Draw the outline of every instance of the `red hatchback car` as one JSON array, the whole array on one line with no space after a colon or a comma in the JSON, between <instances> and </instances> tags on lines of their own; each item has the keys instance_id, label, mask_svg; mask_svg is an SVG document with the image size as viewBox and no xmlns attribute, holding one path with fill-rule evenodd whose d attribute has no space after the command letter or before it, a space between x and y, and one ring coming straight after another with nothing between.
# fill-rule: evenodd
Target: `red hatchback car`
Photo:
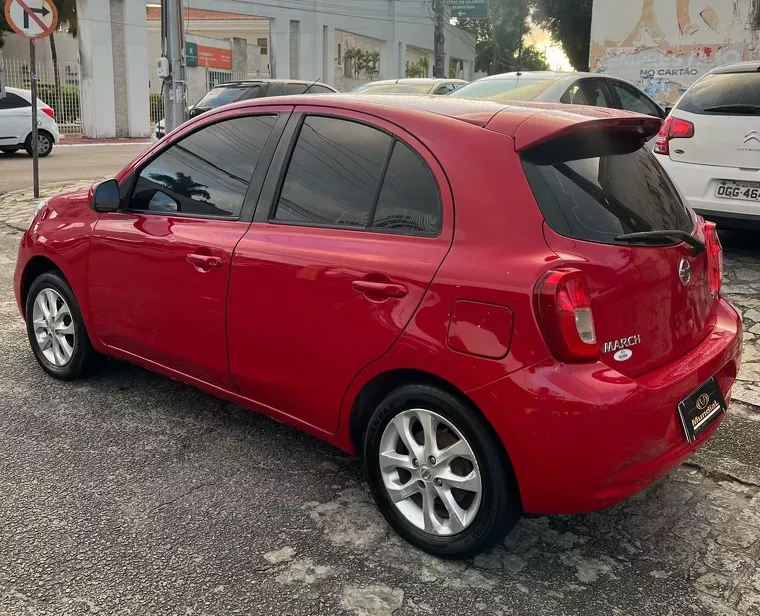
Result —
<instances>
[{"instance_id":1,"label":"red hatchback car","mask_svg":"<svg viewBox=\"0 0 760 616\"><path fill-rule=\"evenodd\" d=\"M659 130L660 119L604 109L450 99L328 96L251 100L215 110L187 123L135 159L113 180L52 199L39 209L20 246L14 287L37 361L51 376L69 380L89 373L102 355L131 361L297 427L363 458L370 486L383 516L406 540L444 558L471 556L502 539L523 513L573 513L605 508L634 494L683 462L712 434L725 410L740 361L742 338L739 314L721 297L722 251L714 226L693 215L643 143Z\"/></svg>"}]
</instances>

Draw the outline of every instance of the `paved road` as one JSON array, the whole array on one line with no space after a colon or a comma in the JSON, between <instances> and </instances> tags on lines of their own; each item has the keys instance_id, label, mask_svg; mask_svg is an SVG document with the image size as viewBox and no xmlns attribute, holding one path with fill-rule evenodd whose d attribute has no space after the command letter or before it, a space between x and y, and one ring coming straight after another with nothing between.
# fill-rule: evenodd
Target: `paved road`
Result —
<instances>
[{"instance_id":1,"label":"paved road","mask_svg":"<svg viewBox=\"0 0 760 616\"><path fill-rule=\"evenodd\" d=\"M442 562L409 548L388 529L370 501L358 462L308 436L144 370L114 360L94 379L66 384L47 379L34 362L10 291L18 233L7 227L0 231L0 572L0 614L32 616L97 613L109 615L200 614L394 616L617 615L760 614L760 462L757 458L760 418L757 407L738 401L708 450L669 477L623 505L593 515L541 517L523 520L503 545L469 563ZM760 328L750 318L760 290L760 262L749 238L740 238L728 246L727 273L731 296L745 312L747 330ZM757 359L753 333L747 346ZM742 377L751 386L751 368Z\"/></svg>"},{"instance_id":2,"label":"paved road","mask_svg":"<svg viewBox=\"0 0 760 616\"><path fill-rule=\"evenodd\" d=\"M67 146L56 147L49 156L40 160L40 185L59 182L105 176L114 174L124 167L129 161L146 148L147 144L135 144L109 145ZM0 155L0 193L21 189L32 185L32 159L22 150L13 155Z\"/></svg>"}]
</instances>

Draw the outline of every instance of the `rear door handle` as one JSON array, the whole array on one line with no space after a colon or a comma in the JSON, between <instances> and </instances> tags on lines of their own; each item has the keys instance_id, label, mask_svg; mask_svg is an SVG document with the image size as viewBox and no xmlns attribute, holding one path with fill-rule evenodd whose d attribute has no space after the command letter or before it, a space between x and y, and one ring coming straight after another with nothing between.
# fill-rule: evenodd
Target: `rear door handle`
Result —
<instances>
[{"instance_id":1,"label":"rear door handle","mask_svg":"<svg viewBox=\"0 0 760 616\"><path fill-rule=\"evenodd\" d=\"M221 267L222 263L222 259L216 256L193 253L187 254L187 261L197 268L204 270Z\"/></svg>"},{"instance_id":2,"label":"rear door handle","mask_svg":"<svg viewBox=\"0 0 760 616\"><path fill-rule=\"evenodd\" d=\"M356 280L352 282L352 289L369 296L392 298L402 298L406 296L408 292L407 288L400 284L380 282L376 282L365 280Z\"/></svg>"}]
</instances>

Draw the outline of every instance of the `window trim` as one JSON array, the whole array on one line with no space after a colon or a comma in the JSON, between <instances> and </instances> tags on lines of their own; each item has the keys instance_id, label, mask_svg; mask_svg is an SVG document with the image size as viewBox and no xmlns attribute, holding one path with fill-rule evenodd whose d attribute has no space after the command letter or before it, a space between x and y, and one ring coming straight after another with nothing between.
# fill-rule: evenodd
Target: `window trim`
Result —
<instances>
[{"instance_id":1,"label":"window trim","mask_svg":"<svg viewBox=\"0 0 760 616\"><path fill-rule=\"evenodd\" d=\"M289 140L287 149L279 148L271 162L271 167L275 169L279 166L278 178L268 190L262 191L254 216L254 222L302 227L311 227L340 230L358 231L425 238L439 238L443 235L445 210L442 191L438 181L429 164L419 153L415 147L389 130L365 120L326 111L315 112L305 111L294 111L281 141ZM301 131L303 124L308 117L322 117L356 123L381 132L389 136L391 140L380 174L372 208L368 220L370 224L364 226L315 223L278 220L274 218L284 184ZM424 233L407 230L399 230L372 226L380 195L391 158L397 141L408 147L421 162L436 190L441 220L438 230L434 233Z\"/></svg>"},{"instance_id":2,"label":"window trim","mask_svg":"<svg viewBox=\"0 0 760 616\"><path fill-rule=\"evenodd\" d=\"M657 117L664 119L664 111L660 105L645 93L629 83L616 79L609 79L609 89L618 107L618 109L628 111L628 110L624 109L620 96L614 86L616 86L624 90L628 90L634 96L639 95L652 104L657 112L657 116L651 116L651 114L641 114L644 115L650 115L650 117Z\"/></svg>"},{"instance_id":3,"label":"window trim","mask_svg":"<svg viewBox=\"0 0 760 616\"><path fill-rule=\"evenodd\" d=\"M217 220L251 222L256 203L262 190L267 173L275 152L292 112L263 108L255 113L247 112L232 116L224 115L203 123L162 147L154 152L130 172L130 176L124 184L119 208L116 213L121 213L190 218L202 220ZM130 207L138 179L145 168L167 151L198 132L222 122L258 116L275 116L275 121L245 192L239 215L235 217L193 214L180 212L152 212L148 210L138 210Z\"/></svg>"}]
</instances>

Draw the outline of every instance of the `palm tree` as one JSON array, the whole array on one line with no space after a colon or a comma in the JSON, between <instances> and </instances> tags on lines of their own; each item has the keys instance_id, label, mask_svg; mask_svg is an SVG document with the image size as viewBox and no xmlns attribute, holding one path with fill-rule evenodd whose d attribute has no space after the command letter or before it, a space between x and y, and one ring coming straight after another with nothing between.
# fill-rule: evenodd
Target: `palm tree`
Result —
<instances>
[{"instance_id":1,"label":"palm tree","mask_svg":"<svg viewBox=\"0 0 760 616\"><path fill-rule=\"evenodd\" d=\"M164 174L153 173L149 175L152 180L164 186L168 189L177 194L187 197L198 197L206 201L210 201L210 193L206 190L208 186L194 181L192 177L178 171L174 177Z\"/></svg>"},{"instance_id":2,"label":"palm tree","mask_svg":"<svg viewBox=\"0 0 760 616\"><path fill-rule=\"evenodd\" d=\"M379 68L380 52L376 50L369 53L370 70L372 76L379 74Z\"/></svg>"},{"instance_id":3,"label":"palm tree","mask_svg":"<svg viewBox=\"0 0 760 616\"><path fill-rule=\"evenodd\" d=\"M59 24L67 23L69 34L76 39L78 32L78 28L76 6L76 0L52 0L58 12ZM61 91L60 76L58 66L58 58L55 40L55 32L52 32L49 37L51 53L54 71L54 80L55 86L54 99L51 103L56 112L60 114Z\"/></svg>"}]
</instances>

